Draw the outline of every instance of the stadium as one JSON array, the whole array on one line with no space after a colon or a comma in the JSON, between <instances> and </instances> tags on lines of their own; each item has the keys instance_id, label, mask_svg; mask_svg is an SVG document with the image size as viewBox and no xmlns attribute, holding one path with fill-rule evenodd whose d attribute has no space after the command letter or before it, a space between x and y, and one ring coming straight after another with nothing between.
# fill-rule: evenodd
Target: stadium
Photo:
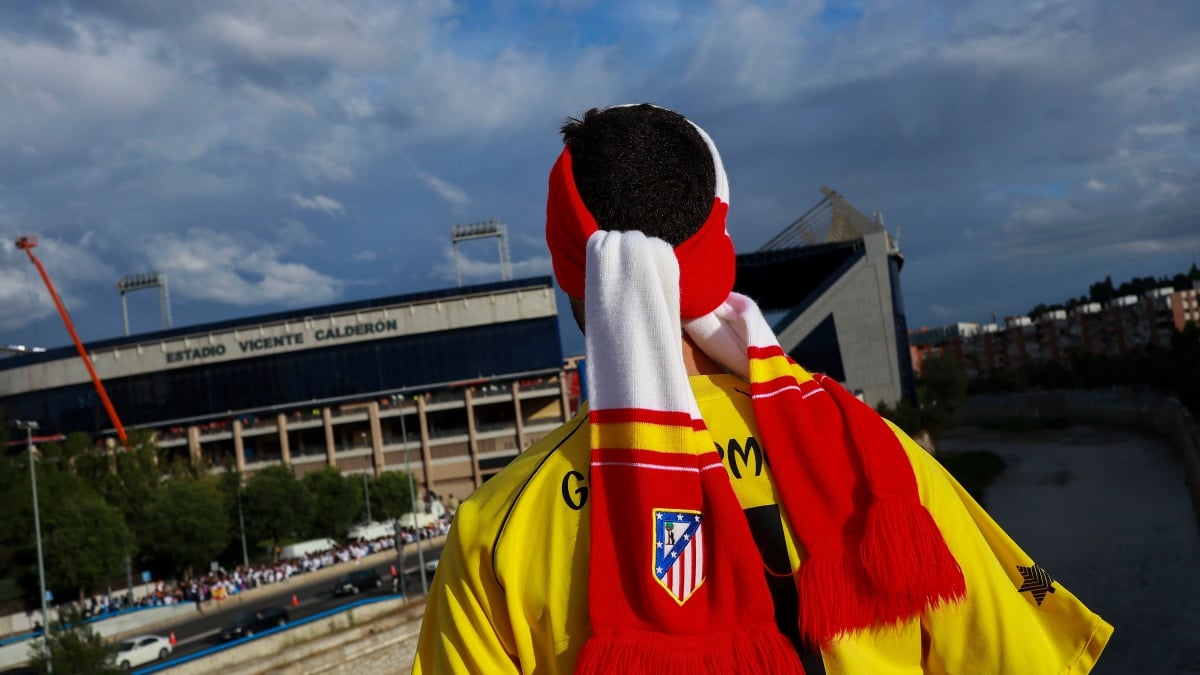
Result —
<instances>
[{"instance_id":1,"label":"stadium","mask_svg":"<svg viewBox=\"0 0 1200 675\"><path fill-rule=\"evenodd\" d=\"M161 449L214 471L228 468L249 474L279 462L292 466L298 474L329 465L348 473L411 470L427 491L461 498L574 413L583 397L578 357L564 358L559 327L559 303L551 277L535 277L299 309L91 342L85 348L124 424L154 431ZM805 367L830 374L872 405L915 397L899 275L904 258L878 218L867 218L833 190L824 189L824 199L757 251L739 255L736 289L758 301L786 351ZM115 431L75 349L69 346L0 359L0 407L10 419L34 419L48 433L82 432L110 438Z\"/></svg>"}]
</instances>

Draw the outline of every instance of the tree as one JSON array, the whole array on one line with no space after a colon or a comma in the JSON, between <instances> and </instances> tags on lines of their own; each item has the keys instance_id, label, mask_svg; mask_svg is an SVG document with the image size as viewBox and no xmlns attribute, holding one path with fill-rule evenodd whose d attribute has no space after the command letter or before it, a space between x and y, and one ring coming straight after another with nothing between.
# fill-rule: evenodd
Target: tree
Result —
<instances>
[{"instance_id":1,"label":"tree","mask_svg":"<svg viewBox=\"0 0 1200 675\"><path fill-rule=\"evenodd\" d=\"M173 479L154 494L146 511L141 540L142 551L163 571L175 574L181 574L191 569L192 565L203 564L216 558L228 544L230 533L222 497L213 480L196 481L183 479Z\"/></svg>"},{"instance_id":2,"label":"tree","mask_svg":"<svg viewBox=\"0 0 1200 675\"><path fill-rule=\"evenodd\" d=\"M1091 302L1105 303L1117 296L1110 274L1104 281L1091 284L1089 288L1089 298Z\"/></svg>"},{"instance_id":3,"label":"tree","mask_svg":"<svg viewBox=\"0 0 1200 675\"><path fill-rule=\"evenodd\" d=\"M129 448L116 450L111 460L114 471L105 469L94 484L106 501L121 512L127 524L140 541L140 531L144 513L154 494L160 488L163 471L159 468L158 457L159 450L148 434L141 430L134 430L129 433L131 441Z\"/></svg>"},{"instance_id":4,"label":"tree","mask_svg":"<svg viewBox=\"0 0 1200 675\"><path fill-rule=\"evenodd\" d=\"M217 481L216 487L222 498L228 530L231 536L230 547L236 548L238 554L234 557L241 561L240 539L242 534L242 523L239 517L239 499L241 498L243 474L237 471L236 466L227 465L224 472L220 473ZM239 545L234 547L234 542Z\"/></svg>"},{"instance_id":5,"label":"tree","mask_svg":"<svg viewBox=\"0 0 1200 675\"><path fill-rule=\"evenodd\" d=\"M312 535L338 538L344 537L349 526L363 509L363 498L361 489L350 481L361 481L356 476L354 480L342 475L339 470L333 467L324 468L306 473L302 481L312 500L312 516L309 530Z\"/></svg>"},{"instance_id":6,"label":"tree","mask_svg":"<svg viewBox=\"0 0 1200 675\"><path fill-rule=\"evenodd\" d=\"M243 508L248 536L254 540L271 539L274 545L278 546L281 538L308 527L310 517L311 497L296 478L290 466L274 465L258 471L248 482L243 494Z\"/></svg>"},{"instance_id":7,"label":"tree","mask_svg":"<svg viewBox=\"0 0 1200 675\"><path fill-rule=\"evenodd\" d=\"M82 478L63 468L65 456L61 448L49 443L42 447L43 454L36 463L38 498L47 588L61 598L70 599L100 587L124 570L124 556L131 551L134 543L119 511L109 505ZM40 607L36 542L34 530L33 505L29 476L28 453L22 453L3 473L11 475L5 481L11 483L0 498L4 518L0 518L0 541L10 545L12 554L9 565L15 573L27 607ZM15 473L8 472L14 466L19 467Z\"/></svg>"},{"instance_id":8,"label":"tree","mask_svg":"<svg viewBox=\"0 0 1200 675\"><path fill-rule=\"evenodd\" d=\"M894 405L890 405L885 402L880 402L875 409L883 417L890 421L910 436L916 436L923 428L920 412L915 405L905 398L900 398Z\"/></svg>"},{"instance_id":9,"label":"tree","mask_svg":"<svg viewBox=\"0 0 1200 675\"><path fill-rule=\"evenodd\" d=\"M82 600L85 594L101 587L124 570L124 557L134 549L134 540L117 509L107 504L91 489L83 485L57 492L52 501L43 499L41 509L47 586L65 598L77 596Z\"/></svg>"},{"instance_id":10,"label":"tree","mask_svg":"<svg viewBox=\"0 0 1200 675\"><path fill-rule=\"evenodd\" d=\"M955 356L949 353L942 353L923 360L922 377L917 387L922 419L926 428L933 431L943 428L954 421L959 410L965 401L967 390L967 379Z\"/></svg>"},{"instance_id":11,"label":"tree","mask_svg":"<svg viewBox=\"0 0 1200 675\"><path fill-rule=\"evenodd\" d=\"M390 520L395 519L408 512L412 511L412 501L408 474L400 471L386 471L370 482L370 492L372 515L378 520Z\"/></svg>"},{"instance_id":12,"label":"tree","mask_svg":"<svg viewBox=\"0 0 1200 675\"><path fill-rule=\"evenodd\" d=\"M1176 332L1172 337L1172 348L1171 352L1173 364L1172 375L1172 388L1183 404L1194 413L1200 413L1200 325L1189 323L1182 332Z\"/></svg>"},{"instance_id":13,"label":"tree","mask_svg":"<svg viewBox=\"0 0 1200 675\"><path fill-rule=\"evenodd\" d=\"M32 669L38 673L68 673L80 675L102 675L121 672L120 668L110 658L116 654L116 644L109 642L83 622L82 614L78 609L64 608L49 637L43 641L35 641L30 648Z\"/></svg>"}]
</instances>

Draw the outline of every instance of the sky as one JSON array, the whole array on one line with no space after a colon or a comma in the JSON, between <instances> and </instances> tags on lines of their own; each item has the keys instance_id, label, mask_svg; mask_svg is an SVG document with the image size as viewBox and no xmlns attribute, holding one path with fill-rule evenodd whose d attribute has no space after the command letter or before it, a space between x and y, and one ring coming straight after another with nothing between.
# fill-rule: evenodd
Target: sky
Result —
<instances>
[{"instance_id":1,"label":"sky","mask_svg":"<svg viewBox=\"0 0 1200 675\"><path fill-rule=\"evenodd\" d=\"M450 227L494 218L506 226L516 276L551 273L543 235L547 173L561 148L558 126L590 108L644 100L678 110L709 131L721 152L731 183L730 233L739 251L753 251L821 199L820 187L831 186L867 215L879 211L907 257L901 277L909 327L1023 314L1036 305L1084 295L1093 280L1175 275L1200 258L1200 3L1190 0L1055 2L1036 0L626 1L548 0L525 2L207 0L203 2L14 0L0 5L0 344L58 347L70 341L36 270L11 242L29 233L85 342L123 334L118 277L151 270L167 273L175 326L455 285ZM460 268L466 284L500 279L494 239L460 244ZM127 296L134 333L160 328L158 297L145 290ZM565 350L581 351L582 339L563 323Z\"/></svg>"}]
</instances>

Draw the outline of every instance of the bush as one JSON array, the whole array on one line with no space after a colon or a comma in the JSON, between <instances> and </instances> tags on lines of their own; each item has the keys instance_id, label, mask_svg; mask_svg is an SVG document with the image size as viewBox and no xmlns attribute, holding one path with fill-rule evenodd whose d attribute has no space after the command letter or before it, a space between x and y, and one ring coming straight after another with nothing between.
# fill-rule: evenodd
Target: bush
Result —
<instances>
[{"instance_id":1,"label":"bush","mask_svg":"<svg viewBox=\"0 0 1200 675\"><path fill-rule=\"evenodd\" d=\"M983 505L985 491L1006 468L1006 464L1000 456L986 451L967 451L955 453L944 453L938 456L938 460L976 501Z\"/></svg>"},{"instance_id":2,"label":"bush","mask_svg":"<svg viewBox=\"0 0 1200 675\"><path fill-rule=\"evenodd\" d=\"M74 675L102 675L121 671L110 658L116 653L116 645L107 642L87 625L83 623L82 612L73 608L62 608L59 613L60 619L54 625L47 640L35 640L31 646L31 668L38 673L70 673Z\"/></svg>"}]
</instances>

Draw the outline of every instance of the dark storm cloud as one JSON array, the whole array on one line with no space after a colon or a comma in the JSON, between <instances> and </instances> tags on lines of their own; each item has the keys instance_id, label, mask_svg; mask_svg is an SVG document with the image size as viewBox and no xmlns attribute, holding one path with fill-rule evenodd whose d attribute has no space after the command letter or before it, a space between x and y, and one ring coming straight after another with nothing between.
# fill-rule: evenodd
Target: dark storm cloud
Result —
<instances>
[{"instance_id":1,"label":"dark storm cloud","mask_svg":"<svg viewBox=\"0 0 1200 675\"><path fill-rule=\"evenodd\" d=\"M905 295L912 323L979 318L980 312L1014 312L1081 292L1105 274L1169 274L1195 254L1200 170L1200 45L1200 4L1187 0L1124 3L867 2L832 12L821 3L549 3L498 8L488 3L290 2L100 2L0 3L0 236L36 228L47 241L47 265L74 269L64 280L94 338L120 330L105 293L115 275L158 265L172 273L172 293L186 322L229 317L232 306L253 310L445 285L448 226L495 216L509 225L513 255L523 270L542 269L545 173L560 147L556 129L564 118L598 105L647 100L674 107L706 126L722 149L733 183L732 233L741 250L755 248L821 198L818 187L829 184L865 212L883 211L890 230L903 229ZM4 255L0 281L26 285L18 258ZM496 268L482 250L470 260L469 273L486 280ZM23 285L0 295L0 310L32 291ZM0 326L20 341L21 321ZM78 264L90 254L103 264Z\"/></svg>"}]
</instances>

